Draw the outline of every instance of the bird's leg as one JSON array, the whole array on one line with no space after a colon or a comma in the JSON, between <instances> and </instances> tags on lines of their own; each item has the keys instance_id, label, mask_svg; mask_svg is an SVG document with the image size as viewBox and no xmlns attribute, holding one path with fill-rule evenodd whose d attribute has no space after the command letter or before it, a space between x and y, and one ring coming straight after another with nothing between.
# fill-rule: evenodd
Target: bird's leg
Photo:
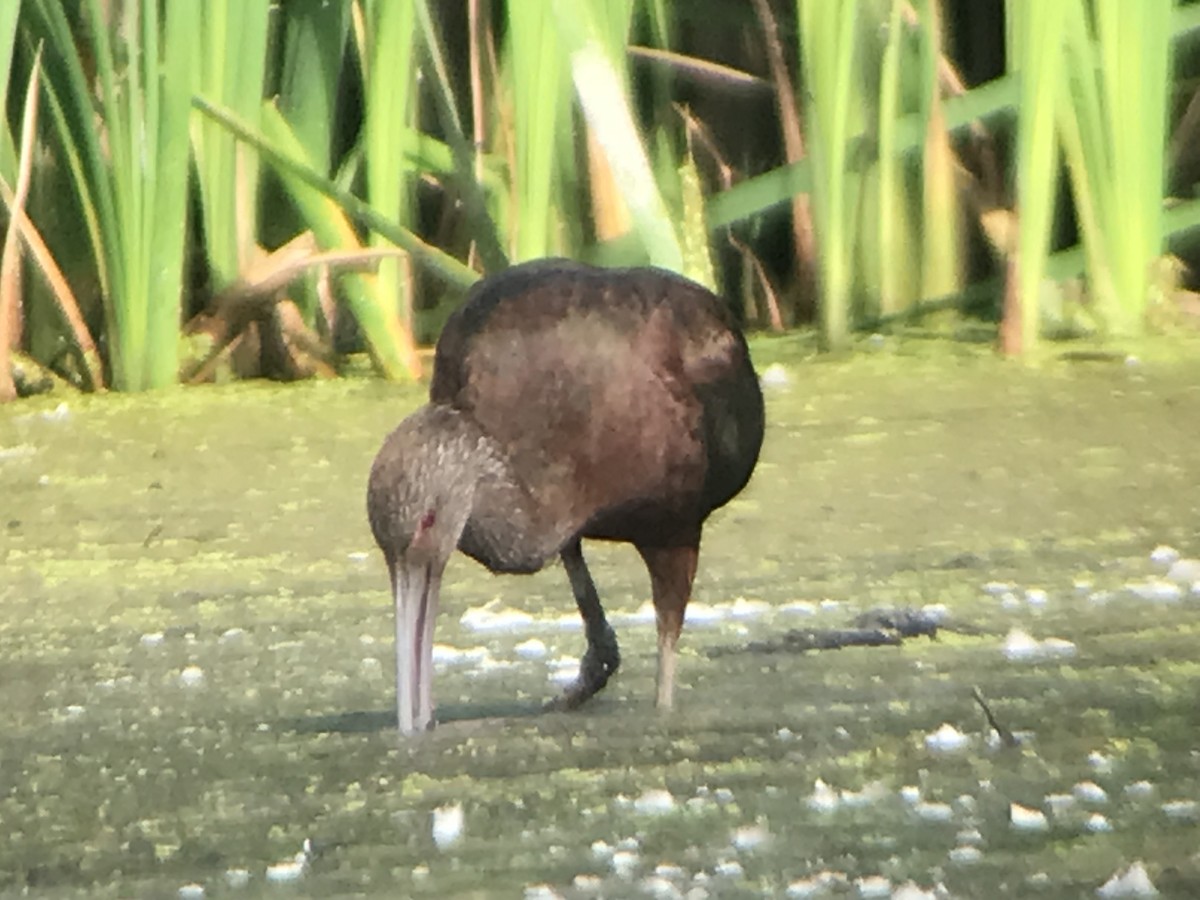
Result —
<instances>
[{"instance_id":1,"label":"bird's leg","mask_svg":"<svg viewBox=\"0 0 1200 900\"><path fill-rule=\"evenodd\" d=\"M685 611L690 596L698 558L699 541L697 535L694 541L672 546L657 547L638 545L637 549L644 559L651 577L653 603L655 608L658 636L658 657L656 705L661 710L670 710L673 704L676 660L676 648L683 624Z\"/></svg>"},{"instance_id":2,"label":"bird's leg","mask_svg":"<svg viewBox=\"0 0 1200 900\"><path fill-rule=\"evenodd\" d=\"M620 661L619 650L615 633L607 621L595 587L583 557L580 542L575 540L560 552L578 607L584 621L587 649L581 661L578 679L560 697L550 703L549 707L571 709L576 708L604 687L611 676L617 671Z\"/></svg>"}]
</instances>

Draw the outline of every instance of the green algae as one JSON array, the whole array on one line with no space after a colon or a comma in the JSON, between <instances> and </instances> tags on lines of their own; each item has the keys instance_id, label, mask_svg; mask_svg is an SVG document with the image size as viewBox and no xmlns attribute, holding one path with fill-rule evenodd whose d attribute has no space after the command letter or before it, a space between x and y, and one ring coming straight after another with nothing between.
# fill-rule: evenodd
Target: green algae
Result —
<instances>
[{"instance_id":1,"label":"green algae","mask_svg":"<svg viewBox=\"0 0 1200 900\"><path fill-rule=\"evenodd\" d=\"M453 663L438 674L440 728L406 743L391 730L391 605L364 515L364 476L382 436L420 400L420 392L365 381L187 390L152 396L72 399L65 417L33 402L4 410L0 430L0 895L117 897L170 895L183 883L204 883L210 896L511 896L542 882L569 896L577 873L602 877L605 896L638 896L640 880L662 862L708 874L712 896L771 896L823 869L948 887L956 896L1088 896L1117 869L1140 858L1166 897L1200 892L1196 821L1164 815L1164 801L1200 801L1198 720L1200 601L1152 602L1121 590L1156 574L1147 557L1162 542L1199 557L1200 362L1148 350L1139 364L1048 362L1036 369L1002 363L973 348L939 352L889 341L876 355L848 360L799 360L794 341L758 344L759 363L783 362L790 385L768 391L768 436L756 480L706 530L696 601L811 602L813 614L779 612L684 629L677 712L663 718L652 710L654 635L648 624L618 624L624 668L601 696L576 714L538 712L554 690L544 661L519 661L512 648L529 634L473 634L458 622L463 611L492 600L542 616L573 612L566 581L557 567L531 578L494 578L462 558L449 567L437 640L458 647L483 645L515 666L482 675ZM795 627L843 624L862 608L944 603L959 630L900 646L802 655L708 654ZM645 573L631 548L593 545L586 550L608 610L630 614L649 596ZM1016 832L1007 821L1011 802L1035 808L1081 781L1096 781L1110 802L1051 818L1047 832ZM1014 664L999 651L1011 627L1075 642L1074 657ZM971 687L978 686L1006 726L1029 735L1019 748L989 750ZM461 803L467 825L458 844L439 851L429 831L433 808ZM590 847L636 837L641 867L625 882ZM310 838L315 850L306 874L290 885L266 885L265 867L291 857ZM818 778L840 791L876 790L878 799L823 812L808 805ZM921 821L896 792L907 784L954 810L951 822ZM931 754L923 739L945 721L974 738L965 753ZM581 651L581 634L552 625L534 630L553 656ZM948 858L963 827L980 831L982 857L971 866ZM677 804L661 816L638 812L636 798L665 788ZM731 847L734 830L757 824L770 838L752 851ZM982 590L992 580L1014 585L1015 607ZM1093 810L1108 816L1113 831L1091 834L1082 825ZM249 886L227 887L225 870L250 869ZM1047 591L1042 607L1020 599L1027 587ZM712 875L717 864L737 860L742 875ZM1124 791L1142 778L1154 783L1148 797Z\"/></svg>"}]
</instances>

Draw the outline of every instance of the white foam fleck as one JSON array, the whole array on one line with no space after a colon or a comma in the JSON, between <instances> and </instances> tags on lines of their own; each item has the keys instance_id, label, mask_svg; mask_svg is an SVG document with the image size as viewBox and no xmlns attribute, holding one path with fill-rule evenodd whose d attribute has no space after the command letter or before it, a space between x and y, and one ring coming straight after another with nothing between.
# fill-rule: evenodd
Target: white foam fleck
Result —
<instances>
[{"instance_id":1,"label":"white foam fleck","mask_svg":"<svg viewBox=\"0 0 1200 900\"><path fill-rule=\"evenodd\" d=\"M636 868L640 861L639 855L632 851L622 850L614 853L610 858L610 865L615 874L621 877L626 878L630 877Z\"/></svg>"},{"instance_id":2,"label":"white foam fleck","mask_svg":"<svg viewBox=\"0 0 1200 900\"><path fill-rule=\"evenodd\" d=\"M545 643L537 638L530 638L519 643L514 647L514 651L519 657L529 660L540 659L546 656L548 651Z\"/></svg>"},{"instance_id":3,"label":"white foam fleck","mask_svg":"<svg viewBox=\"0 0 1200 900\"><path fill-rule=\"evenodd\" d=\"M786 387L790 384L791 378L786 368L781 363L773 363L765 368L760 376L760 382L763 387L774 388L781 388Z\"/></svg>"},{"instance_id":4,"label":"white foam fleck","mask_svg":"<svg viewBox=\"0 0 1200 900\"><path fill-rule=\"evenodd\" d=\"M1010 824L1013 829L1023 831L1045 831L1049 827L1047 818L1044 813L1039 810L1029 808L1013 802L1010 806Z\"/></svg>"},{"instance_id":5,"label":"white foam fleck","mask_svg":"<svg viewBox=\"0 0 1200 900\"><path fill-rule=\"evenodd\" d=\"M1142 862L1138 860L1123 871L1119 871L1109 878L1096 892L1098 897L1105 898L1152 897L1159 893L1151 881Z\"/></svg>"},{"instance_id":6,"label":"white foam fleck","mask_svg":"<svg viewBox=\"0 0 1200 900\"><path fill-rule=\"evenodd\" d=\"M1159 545L1151 552L1150 557L1151 561L1160 565L1169 565L1179 559L1181 555L1178 550L1167 545Z\"/></svg>"},{"instance_id":7,"label":"white foam fleck","mask_svg":"<svg viewBox=\"0 0 1200 900\"><path fill-rule=\"evenodd\" d=\"M740 851L752 851L766 844L770 838L770 834L767 828L760 824L740 826L731 834L731 843L734 848Z\"/></svg>"},{"instance_id":8,"label":"white foam fleck","mask_svg":"<svg viewBox=\"0 0 1200 900\"><path fill-rule=\"evenodd\" d=\"M696 625L709 624L720 621L726 617L726 610L718 605L711 605L699 602L689 603L686 612L686 621L688 625Z\"/></svg>"},{"instance_id":9,"label":"white foam fleck","mask_svg":"<svg viewBox=\"0 0 1200 900\"><path fill-rule=\"evenodd\" d=\"M838 793L821 779L817 779L814 783L814 790L806 802L810 808L818 812L831 812L837 809L840 803Z\"/></svg>"},{"instance_id":10,"label":"white foam fleck","mask_svg":"<svg viewBox=\"0 0 1200 900\"><path fill-rule=\"evenodd\" d=\"M61 422L70 419L70 410L68 405L65 401L60 403L52 410L48 411L44 411L39 415L44 421L53 422Z\"/></svg>"},{"instance_id":11,"label":"white foam fleck","mask_svg":"<svg viewBox=\"0 0 1200 900\"><path fill-rule=\"evenodd\" d=\"M439 850L445 850L457 843L463 834L465 822L465 815L461 804L447 804L433 810L431 831L434 842Z\"/></svg>"},{"instance_id":12,"label":"white foam fleck","mask_svg":"<svg viewBox=\"0 0 1200 900\"><path fill-rule=\"evenodd\" d=\"M160 646L165 641L165 636L163 632L152 632L144 634L140 637L140 643L146 647L153 647Z\"/></svg>"},{"instance_id":13,"label":"white foam fleck","mask_svg":"<svg viewBox=\"0 0 1200 900\"><path fill-rule=\"evenodd\" d=\"M770 609L770 605L764 601L749 599L738 596L733 602L730 608L730 615L737 619L752 618L762 615Z\"/></svg>"},{"instance_id":14,"label":"white foam fleck","mask_svg":"<svg viewBox=\"0 0 1200 900\"><path fill-rule=\"evenodd\" d=\"M892 885L890 880L883 876L874 875L857 878L854 883L860 898L887 898L892 896Z\"/></svg>"},{"instance_id":15,"label":"white foam fleck","mask_svg":"<svg viewBox=\"0 0 1200 900\"><path fill-rule=\"evenodd\" d=\"M1141 582L1130 582L1125 585L1125 589L1140 599L1153 602L1166 603L1173 603L1179 601L1183 595L1183 588L1177 583L1161 579L1151 579Z\"/></svg>"},{"instance_id":16,"label":"white foam fleck","mask_svg":"<svg viewBox=\"0 0 1200 900\"><path fill-rule=\"evenodd\" d=\"M937 900L942 894L937 890L926 890L915 883L916 882L909 881L897 888L891 895L891 900Z\"/></svg>"},{"instance_id":17,"label":"white foam fleck","mask_svg":"<svg viewBox=\"0 0 1200 900\"><path fill-rule=\"evenodd\" d=\"M1085 830L1092 833L1107 833L1113 830L1110 822L1104 815L1097 813L1093 813L1084 823Z\"/></svg>"},{"instance_id":18,"label":"white foam fleck","mask_svg":"<svg viewBox=\"0 0 1200 900\"><path fill-rule=\"evenodd\" d=\"M1073 794L1080 800L1087 803L1096 804L1108 803L1108 794L1102 787L1091 781L1085 781L1075 785L1073 789Z\"/></svg>"},{"instance_id":19,"label":"white foam fleck","mask_svg":"<svg viewBox=\"0 0 1200 900\"><path fill-rule=\"evenodd\" d=\"M524 900L561 900L562 895L556 891L548 884L540 883L541 884L525 885L523 892L523 896Z\"/></svg>"},{"instance_id":20,"label":"white foam fleck","mask_svg":"<svg viewBox=\"0 0 1200 900\"><path fill-rule=\"evenodd\" d=\"M191 688L201 686L205 680L205 675L204 670L200 667L193 664L182 669L178 676L178 681L181 686Z\"/></svg>"},{"instance_id":21,"label":"white foam fleck","mask_svg":"<svg viewBox=\"0 0 1200 900\"><path fill-rule=\"evenodd\" d=\"M656 621L656 613L651 601L645 601L640 605L631 613L619 614L613 617L619 621L626 624L648 624Z\"/></svg>"},{"instance_id":22,"label":"white foam fleck","mask_svg":"<svg viewBox=\"0 0 1200 900\"><path fill-rule=\"evenodd\" d=\"M832 893L844 893L848 890L849 882L846 875L842 872L823 870L808 878L794 881L788 884L787 896L794 898L804 898L822 896Z\"/></svg>"},{"instance_id":23,"label":"white foam fleck","mask_svg":"<svg viewBox=\"0 0 1200 900\"><path fill-rule=\"evenodd\" d=\"M722 860L717 863L713 869L714 874L721 877L732 879L741 879L744 875L744 869L740 862L733 860Z\"/></svg>"},{"instance_id":24,"label":"white foam fleck","mask_svg":"<svg viewBox=\"0 0 1200 900\"><path fill-rule=\"evenodd\" d=\"M1064 816L1074 810L1077 804L1078 799L1074 794L1058 793L1046 794L1043 800L1044 804L1056 818Z\"/></svg>"},{"instance_id":25,"label":"white foam fleck","mask_svg":"<svg viewBox=\"0 0 1200 900\"><path fill-rule=\"evenodd\" d=\"M887 786L881 781L876 780L868 783L859 791L843 790L840 795L840 804L848 808L862 808L870 806L884 799L889 793Z\"/></svg>"},{"instance_id":26,"label":"white foam fleck","mask_svg":"<svg viewBox=\"0 0 1200 900\"><path fill-rule=\"evenodd\" d=\"M1073 657L1078 650L1073 642L1059 638L1049 638L1039 641L1020 629L1014 628L1009 633L1001 650L1010 661L1033 661L1045 659L1060 659Z\"/></svg>"},{"instance_id":27,"label":"white foam fleck","mask_svg":"<svg viewBox=\"0 0 1200 900\"><path fill-rule=\"evenodd\" d=\"M580 659L576 657L562 656L548 662L551 671L550 680L557 685L564 686L574 683L578 679L580 671Z\"/></svg>"},{"instance_id":28,"label":"white foam fleck","mask_svg":"<svg viewBox=\"0 0 1200 900\"><path fill-rule=\"evenodd\" d=\"M1015 661L1036 659L1040 652L1040 645L1038 641L1022 630L1014 628L1009 633L1004 643L1003 652L1007 659Z\"/></svg>"},{"instance_id":29,"label":"white foam fleck","mask_svg":"<svg viewBox=\"0 0 1200 900\"><path fill-rule=\"evenodd\" d=\"M1099 774L1108 774L1112 772L1113 768L1113 761L1111 757L1104 754L1099 751L1093 751L1088 754L1087 760L1088 764L1093 770Z\"/></svg>"},{"instance_id":30,"label":"white foam fleck","mask_svg":"<svg viewBox=\"0 0 1200 900\"><path fill-rule=\"evenodd\" d=\"M935 624L940 624L946 620L949 614L949 607L944 603L932 603L923 605L921 611L923 616L927 619Z\"/></svg>"},{"instance_id":31,"label":"white foam fleck","mask_svg":"<svg viewBox=\"0 0 1200 900\"><path fill-rule=\"evenodd\" d=\"M528 613L503 606L497 598L482 605L470 608L464 612L460 618L460 624L471 630L479 632L496 632L515 631L528 629L534 622L533 617Z\"/></svg>"},{"instance_id":32,"label":"white foam fleck","mask_svg":"<svg viewBox=\"0 0 1200 900\"><path fill-rule=\"evenodd\" d=\"M964 845L977 846L983 843L983 834L976 828L967 828L957 832L956 839L960 845Z\"/></svg>"},{"instance_id":33,"label":"white foam fleck","mask_svg":"<svg viewBox=\"0 0 1200 900\"><path fill-rule=\"evenodd\" d=\"M982 858L982 852L977 846L957 846L950 851L948 855L950 860L955 863L961 865L970 865L979 862Z\"/></svg>"},{"instance_id":34,"label":"white foam fleck","mask_svg":"<svg viewBox=\"0 0 1200 900\"><path fill-rule=\"evenodd\" d=\"M265 876L267 881L271 883L285 883L295 881L302 877L306 868L306 861L292 859L274 864L266 869Z\"/></svg>"},{"instance_id":35,"label":"white foam fleck","mask_svg":"<svg viewBox=\"0 0 1200 900\"><path fill-rule=\"evenodd\" d=\"M1043 657L1053 659L1071 658L1077 654L1077 647L1073 642L1063 639L1051 637L1046 639L1041 642L1041 650Z\"/></svg>"},{"instance_id":36,"label":"white foam fleck","mask_svg":"<svg viewBox=\"0 0 1200 900\"><path fill-rule=\"evenodd\" d=\"M924 742L927 749L939 753L954 753L965 749L970 743L970 737L953 726L944 722L939 728L924 737Z\"/></svg>"},{"instance_id":37,"label":"white foam fleck","mask_svg":"<svg viewBox=\"0 0 1200 900\"><path fill-rule=\"evenodd\" d=\"M1046 606L1049 598L1046 590L1038 588L1032 588L1025 591L1025 602L1032 607L1039 608Z\"/></svg>"},{"instance_id":38,"label":"white foam fleck","mask_svg":"<svg viewBox=\"0 0 1200 900\"><path fill-rule=\"evenodd\" d=\"M645 877L639 884L640 891L647 896L660 900L681 900L683 894L668 878L656 874Z\"/></svg>"},{"instance_id":39,"label":"white foam fleck","mask_svg":"<svg viewBox=\"0 0 1200 900\"><path fill-rule=\"evenodd\" d=\"M922 821L935 822L950 822L953 817L953 809L949 804L938 802L919 802L912 807L914 812Z\"/></svg>"},{"instance_id":40,"label":"white foam fleck","mask_svg":"<svg viewBox=\"0 0 1200 900\"><path fill-rule=\"evenodd\" d=\"M796 600L784 604L779 608L781 612L806 615L812 615L816 613L817 608L812 602Z\"/></svg>"},{"instance_id":41,"label":"white foam fleck","mask_svg":"<svg viewBox=\"0 0 1200 900\"><path fill-rule=\"evenodd\" d=\"M1189 558L1181 558L1172 563L1166 574L1166 578L1171 581L1190 586L1194 582L1200 579L1200 560Z\"/></svg>"},{"instance_id":42,"label":"white foam fleck","mask_svg":"<svg viewBox=\"0 0 1200 900\"><path fill-rule=\"evenodd\" d=\"M648 789L635 799L633 804L635 812L644 815L661 815L673 811L677 805L671 793L664 789Z\"/></svg>"},{"instance_id":43,"label":"white foam fleck","mask_svg":"<svg viewBox=\"0 0 1200 900\"><path fill-rule=\"evenodd\" d=\"M462 649L448 645L435 643L431 648L432 658L435 665L447 665L465 663L479 663L490 656L487 648L480 646Z\"/></svg>"},{"instance_id":44,"label":"white foam fleck","mask_svg":"<svg viewBox=\"0 0 1200 900\"><path fill-rule=\"evenodd\" d=\"M1138 798L1148 796L1154 792L1154 785L1149 781L1143 780L1130 783L1124 787L1123 791L1126 796Z\"/></svg>"},{"instance_id":45,"label":"white foam fleck","mask_svg":"<svg viewBox=\"0 0 1200 900\"><path fill-rule=\"evenodd\" d=\"M1175 800L1164 802L1161 806L1164 813L1168 818L1178 821L1194 821L1200 818L1200 807L1195 800Z\"/></svg>"},{"instance_id":46,"label":"white foam fleck","mask_svg":"<svg viewBox=\"0 0 1200 900\"><path fill-rule=\"evenodd\" d=\"M245 887L250 882L251 874L247 868L229 868L224 874L225 881L228 886L233 889L239 889Z\"/></svg>"},{"instance_id":47,"label":"white foam fleck","mask_svg":"<svg viewBox=\"0 0 1200 900\"><path fill-rule=\"evenodd\" d=\"M4 447L0 448L0 461L12 460L30 457L36 454L37 450L33 445L25 444L21 444L10 447Z\"/></svg>"}]
</instances>

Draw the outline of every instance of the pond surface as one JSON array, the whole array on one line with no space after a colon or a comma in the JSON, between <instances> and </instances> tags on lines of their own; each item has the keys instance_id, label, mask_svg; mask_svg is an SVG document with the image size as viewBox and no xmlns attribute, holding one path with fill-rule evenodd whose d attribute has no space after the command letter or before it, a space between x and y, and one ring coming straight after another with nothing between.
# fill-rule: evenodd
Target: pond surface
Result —
<instances>
[{"instance_id":1,"label":"pond surface","mask_svg":"<svg viewBox=\"0 0 1200 900\"><path fill-rule=\"evenodd\" d=\"M1164 897L1200 897L1200 595L1200 423L1200 359L1012 365L970 348L927 356L894 344L850 361L802 360L791 343L757 344L760 366L781 361L788 385L768 389L768 441L751 487L710 521L680 660L676 712L663 718L652 708L655 643L646 573L632 548L592 544L584 549L623 646L623 669L606 691L578 713L540 713L584 647L564 572L497 579L461 556L448 569L437 632L439 729L406 743L392 729L391 601L364 514L365 473L384 434L421 401L422 391L357 380L283 388L251 385L153 395L26 402L0 410L0 896L79 897L422 897L734 897L823 896L1086 897L1136 863ZM745 646L796 628L837 628L873 607L927 608L945 624L937 640L806 654L745 652ZM976 687L1019 746L998 745L971 691Z\"/></svg>"}]
</instances>

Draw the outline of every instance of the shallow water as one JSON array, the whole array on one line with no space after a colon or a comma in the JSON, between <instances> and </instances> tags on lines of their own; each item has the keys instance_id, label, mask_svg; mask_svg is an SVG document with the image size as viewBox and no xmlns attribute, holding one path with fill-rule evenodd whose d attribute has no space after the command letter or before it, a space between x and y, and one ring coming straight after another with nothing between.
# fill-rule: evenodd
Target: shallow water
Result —
<instances>
[{"instance_id":1,"label":"shallow water","mask_svg":"<svg viewBox=\"0 0 1200 900\"><path fill-rule=\"evenodd\" d=\"M769 430L761 466L747 491L706 528L693 618L684 630L676 713L653 710L654 630L644 608L649 584L631 548L593 544L585 550L622 642L623 670L598 699L574 714L539 714L583 645L563 572L495 579L464 558L451 564L437 633L442 726L419 741L399 741L391 724L391 607L364 513L365 473L383 434L421 400L419 391L357 380L295 387L239 386L156 395L25 403L0 411L0 896L174 896L185 885L202 885L209 896L795 896L821 879L834 893L886 896L908 882L957 897L1089 897L1116 872L1139 860L1163 896L1200 896L1200 597L1150 559L1159 544L1200 558L1200 362L1005 364L970 348L927 355L891 344L850 362L801 360L790 343L756 347L759 363L783 362L789 385L768 390ZM944 603L948 624L938 640L803 655L729 652L790 628L845 626L859 610ZM1015 627L1041 642L1048 637L1074 646L1040 658L1011 660L1002 651ZM995 747L970 691L978 686L1019 747ZM430 830L434 809L462 807L458 838L439 849ZM940 752L925 740L945 722L961 749ZM1026 830L1010 823L1011 803L1046 815ZM312 851L303 867L288 864L308 839ZM250 883L229 886L229 872L246 869Z\"/></svg>"}]
</instances>

